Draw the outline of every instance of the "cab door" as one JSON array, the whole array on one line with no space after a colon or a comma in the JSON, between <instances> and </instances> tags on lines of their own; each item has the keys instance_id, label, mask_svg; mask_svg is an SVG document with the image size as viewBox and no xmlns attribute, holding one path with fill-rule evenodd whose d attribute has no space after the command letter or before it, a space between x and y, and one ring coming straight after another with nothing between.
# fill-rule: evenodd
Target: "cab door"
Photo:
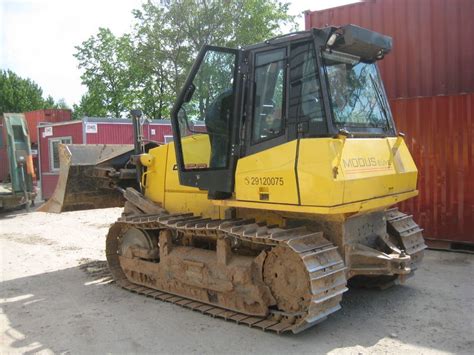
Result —
<instances>
[{"instance_id":1,"label":"cab door","mask_svg":"<svg viewBox=\"0 0 474 355\"><path fill-rule=\"evenodd\" d=\"M265 47L257 50L251 53L251 66L252 70L251 81L251 88L248 92L247 116L249 119L246 125L246 155L250 155L282 144L288 141L288 134L289 130L287 122L287 105L286 101L287 79L287 53L288 49L286 45L278 48L269 48Z\"/></svg>"},{"instance_id":2,"label":"cab door","mask_svg":"<svg viewBox=\"0 0 474 355\"><path fill-rule=\"evenodd\" d=\"M235 168L238 152L237 146L241 100L241 81L239 73L239 51L222 47L204 46L200 52L172 111L172 122L179 178L182 185L197 187L202 190L208 190L210 198L227 198L233 193Z\"/></svg>"}]
</instances>

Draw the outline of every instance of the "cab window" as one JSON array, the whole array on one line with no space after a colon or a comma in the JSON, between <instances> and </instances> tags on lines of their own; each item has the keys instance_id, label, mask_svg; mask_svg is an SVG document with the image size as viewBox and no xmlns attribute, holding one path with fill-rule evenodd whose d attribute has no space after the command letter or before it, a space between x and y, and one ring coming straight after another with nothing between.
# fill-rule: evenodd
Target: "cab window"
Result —
<instances>
[{"instance_id":1,"label":"cab window","mask_svg":"<svg viewBox=\"0 0 474 355\"><path fill-rule=\"evenodd\" d=\"M327 128L323 106L323 102L320 84L320 79L318 73L313 42L310 41L306 42L293 44L291 48L290 67L290 82L289 119L292 121L305 122L307 127L306 131L311 135L319 135L327 132Z\"/></svg>"},{"instance_id":2,"label":"cab window","mask_svg":"<svg viewBox=\"0 0 474 355\"><path fill-rule=\"evenodd\" d=\"M254 85L255 89L254 94L254 100L255 106L253 118L252 137L252 142L256 143L279 136L284 133L284 115L286 64L286 48L279 49L256 54L255 61L256 66L255 70Z\"/></svg>"}]
</instances>

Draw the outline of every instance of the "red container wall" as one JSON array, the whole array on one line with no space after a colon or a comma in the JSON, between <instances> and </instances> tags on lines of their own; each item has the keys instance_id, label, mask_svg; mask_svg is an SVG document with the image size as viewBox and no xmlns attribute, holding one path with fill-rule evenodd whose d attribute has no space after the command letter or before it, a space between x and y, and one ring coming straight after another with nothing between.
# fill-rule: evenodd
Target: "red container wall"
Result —
<instances>
[{"instance_id":1,"label":"red container wall","mask_svg":"<svg viewBox=\"0 0 474 355\"><path fill-rule=\"evenodd\" d=\"M88 124L97 126L97 133L86 133L86 144L133 144L133 128L130 122L119 123L115 122L106 123L108 122L95 122L89 121Z\"/></svg>"},{"instance_id":2,"label":"red container wall","mask_svg":"<svg viewBox=\"0 0 474 355\"><path fill-rule=\"evenodd\" d=\"M133 127L130 121L122 122L98 122L88 121L88 123L97 126L97 133L86 133L86 144L133 144ZM143 126L144 138L150 140L160 143L164 143L164 135L172 135L171 123L150 123Z\"/></svg>"},{"instance_id":3,"label":"red container wall","mask_svg":"<svg viewBox=\"0 0 474 355\"><path fill-rule=\"evenodd\" d=\"M37 110L24 113L26 119L28 124L30 135L31 144L35 144L38 143L37 130L37 126L42 122L52 122L50 123L69 121L72 119L72 111L65 109L48 109L44 110Z\"/></svg>"},{"instance_id":4,"label":"red container wall","mask_svg":"<svg viewBox=\"0 0 474 355\"><path fill-rule=\"evenodd\" d=\"M0 182L4 181L8 176L9 174L9 162L6 147L2 146L0 146Z\"/></svg>"},{"instance_id":5,"label":"red container wall","mask_svg":"<svg viewBox=\"0 0 474 355\"><path fill-rule=\"evenodd\" d=\"M167 123L150 123L148 126L148 139L160 143L165 143L165 136L173 136L172 131L171 122Z\"/></svg>"},{"instance_id":6,"label":"red container wall","mask_svg":"<svg viewBox=\"0 0 474 355\"><path fill-rule=\"evenodd\" d=\"M53 131L51 136L44 137L45 126L41 126L38 128L39 136L39 143L38 145L40 157L41 194L42 198L46 199L50 198L56 186L59 173L58 171L52 171L50 167L50 155L49 142L51 138L66 137L71 137L74 144L83 144L83 136L82 121L76 121L70 123L54 125L51 125Z\"/></svg>"},{"instance_id":7,"label":"red container wall","mask_svg":"<svg viewBox=\"0 0 474 355\"><path fill-rule=\"evenodd\" d=\"M389 98L401 98L447 94L469 93L474 91L474 1L470 0L372 0L314 12L306 12L305 17L306 29L331 25L355 24L391 36L393 40L393 50L379 64Z\"/></svg>"},{"instance_id":8,"label":"red container wall","mask_svg":"<svg viewBox=\"0 0 474 355\"><path fill-rule=\"evenodd\" d=\"M418 197L402 203L401 210L409 212L415 216L416 220L424 229L424 236L428 238L441 239L474 243L474 93L450 96L438 96L427 98L397 99L390 102L398 130L406 134L405 139L412 154L419 171L418 189L420 193Z\"/></svg>"}]
</instances>

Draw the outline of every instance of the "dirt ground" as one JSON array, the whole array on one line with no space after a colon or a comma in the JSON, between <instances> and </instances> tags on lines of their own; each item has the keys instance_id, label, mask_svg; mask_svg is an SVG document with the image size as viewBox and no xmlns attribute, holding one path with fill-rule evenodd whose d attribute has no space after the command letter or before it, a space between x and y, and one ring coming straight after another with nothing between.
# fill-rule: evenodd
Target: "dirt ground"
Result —
<instances>
[{"instance_id":1,"label":"dirt ground","mask_svg":"<svg viewBox=\"0 0 474 355\"><path fill-rule=\"evenodd\" d=\"M94 276L103 269L105 236L109 225L121 214L121 208L64 213L59 215L36 212L28 214L21 212L0 215L1 284L0 291L0 353L277 353L330 353L353 354L384 353L389 354L412 353L434 354L445 353L472 353L474 348L474 255L448 252L427 251L424 263L416 276L403 285L383 291L352 289L345 294L341 310L316 327L297 335L280 336L206 316L174 305L157 301L125 291Z\"/></svg>"}]
</instances>

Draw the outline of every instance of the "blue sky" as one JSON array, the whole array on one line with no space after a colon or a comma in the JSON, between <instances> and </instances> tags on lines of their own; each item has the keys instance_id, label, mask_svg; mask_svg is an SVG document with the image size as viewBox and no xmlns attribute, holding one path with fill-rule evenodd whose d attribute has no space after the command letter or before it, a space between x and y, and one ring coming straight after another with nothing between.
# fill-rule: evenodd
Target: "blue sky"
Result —
<instances>
[{"instance_id":1,"label":"blue sky","mask_svg":"<svg viewBox=\"0 0 474 355\"><path fill-rule=\"evenodd\" d=\"M133 19L131 10L140 7L142 0L0 0L0 68L12 70L22 77L29 77L42 87L44 96L51 95L57 100L63 98L69 106L78 102L82 94L87 90L81 85L80 72L77 67L77 62L72 55L75 51L74 47L96 33L99 27L109 27L116 36L130 31ZM352 0L315 0L311 1L293 0L289 11L293 14L299 14L306 10L316 10L341 5L356 1ZM304 29L304 24L302 16L299 21L300 29Z\"/></svg>"}]
</instances>

